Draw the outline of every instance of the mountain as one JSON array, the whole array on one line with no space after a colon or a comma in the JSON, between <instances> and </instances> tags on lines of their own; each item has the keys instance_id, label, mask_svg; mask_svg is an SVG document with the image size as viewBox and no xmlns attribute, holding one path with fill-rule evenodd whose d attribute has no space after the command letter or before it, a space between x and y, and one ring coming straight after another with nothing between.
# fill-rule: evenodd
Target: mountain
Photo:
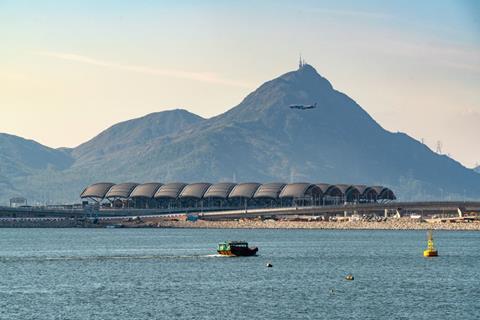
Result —
<instances>
[{"instance_id":1,"label":"mountain","mask_svg":"<svg viewBox=\"0 0 480 320\"><path fill-rule=\"evenodd\" d=\"M78 201L78 195L85 185L99 181L188 181L226 181L235 178L239 181L300 181L384 185L391 187L402 200L452 198L466 196L473 199L480 199L480 176L449 157L436 154L422 144L405 134L386 131L353 100L337 90L310 65L305 66L267 82L251 93L237 106L216 117L204 119L182 110L167 111L120 123L106 130L91 140L69 151L68 156L74 161L67 167L37 171L28 176L17 177L10 182L34 198L67 201ZM317 102L316 109L302 110L288 108L292 104L310 105ZM4 191L0 198L8 196Z\"/></svg>"},{"instance_id":2,"label":"mountain","mask_svg":"<svg viewBox=\"0 0 480 320\"><path fill-rule=\"evenodd\" d=\"M180 109L153 113L140 118L134 119L119 123L109 128L87 142L73 149L72 156L81 163L90 162L106 158L116 158L118 153L124 153L125 150L147 144L151 141L163 136L186 130L187 128L204 120L203 118L187 111Z\"/></svg>"},{"instance_id":3,"label":"mountain","mask_svg":"<svg viewBox=\"0 0 480 320\"><path fill-rule=\"evenodd\" d=\"M480 165L475 168L473 170L479 173L480 173Z\"/></svg>"},{"instance_id":4,"label":"mountain","mask_svg":"<svg viewBox=\"0 0 480 320\"><path fill-rule=\"evenodd\" d=\"M69 154L68 149L64 150L58 150L47 147L32 140L28 140L17 136L0 133L0 195L20 194L20 190L23 186L13 183L14 179L21 177L29 177L39 172L58 171L63 170L71 166L73 160Z\"/></svg>"},{"instance_id":5,"label":"mountain","mask_svg":"<svg viewBox=\"0 0 480 320\"><path fill-rule=\"evenodd\" d=\"M74 162L67 149L59 150L53 149L40 144L32 140L28 140L17 136L0 133L0 176L7 177L27 176L37 171L52 169L50 170L61 170L67 168Z\"/></svg>"}]
</instances>

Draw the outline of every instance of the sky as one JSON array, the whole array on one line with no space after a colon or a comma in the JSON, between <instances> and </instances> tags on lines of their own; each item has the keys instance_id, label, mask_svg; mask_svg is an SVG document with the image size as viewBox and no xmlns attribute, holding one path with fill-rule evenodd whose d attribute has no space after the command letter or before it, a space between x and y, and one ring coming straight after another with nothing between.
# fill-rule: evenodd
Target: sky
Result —
<instances>
[{"instance_id":1,"label":"sky","mask_svg":"<svg viewBox=\"0 0 480 320\"><path fill-rule=\"evenodd\" d=\"M113 124L150 113L181 107L204 117L216 116L236 105L248 94L264 82L297 68L299 53L338 89L359 103L386 130L404 132L435 150L440 140L443 152L470 168L480 161L480 1L444 0L409 1L247 1L59 1L0 1L0 131L35 140L50 147L74 147L86 141Z\"/></svg>"}]
</instances>

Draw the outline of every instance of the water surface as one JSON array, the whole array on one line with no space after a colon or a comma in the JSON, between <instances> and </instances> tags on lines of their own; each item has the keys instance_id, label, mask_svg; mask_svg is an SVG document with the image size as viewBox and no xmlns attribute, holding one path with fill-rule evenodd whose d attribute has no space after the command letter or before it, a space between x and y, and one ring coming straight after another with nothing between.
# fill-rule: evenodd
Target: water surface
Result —
<instances>
[{"instance_id":1,"label":"water surface","mask_svg":"<svg viewBox=\"0 0 480 320\"><path fill-rule=\"evenodd\" d=\"M0 229L0 319L295 319L480 319L480 313L480 232L457 232L441 231L434 233L440 256L436 258L426 259L421 256L426 243L424 231L252 230L158 229ZM227 239L246 240L260 248L258 257L231 258L215 255L216 243ZM346 273L354 274L355 281L344 281ZM271 262L274 268L265 268L266 262Z\"/></svg>"}]
</instances>

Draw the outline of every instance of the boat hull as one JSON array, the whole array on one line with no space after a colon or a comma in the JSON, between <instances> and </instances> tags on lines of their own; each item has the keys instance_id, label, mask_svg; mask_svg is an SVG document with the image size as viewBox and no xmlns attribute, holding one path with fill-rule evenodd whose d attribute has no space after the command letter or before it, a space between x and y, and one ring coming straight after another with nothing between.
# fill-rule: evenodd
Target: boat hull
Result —
<instances>
[{"instance_id":1,"label":"boat hull","mask_svg":"<svg viewBox=\"0 0 480 320\"><path fill-rule=\"evenodd\" d=\"M229 250L217 250L217 251L220 255L229 256L253 256L257 254L258 248L254 247L255 248L232 248Z\"/></svg>"}]
</instances>

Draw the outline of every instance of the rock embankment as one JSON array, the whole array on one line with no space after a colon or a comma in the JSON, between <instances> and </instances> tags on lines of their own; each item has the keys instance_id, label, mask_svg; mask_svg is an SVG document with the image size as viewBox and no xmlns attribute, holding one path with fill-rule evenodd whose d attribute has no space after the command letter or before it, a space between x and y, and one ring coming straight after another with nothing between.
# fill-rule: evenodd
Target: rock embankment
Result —
<instances>
[{"instance_id":1,"label":"rock embankment","mask_svg":"<svg viewBox=\"0 0 480 320\"><path fill-rule=\"evenodd\" d=\"M392 218L368 221L362 220L322 221L306 221L246 219L223 221L211 221L203 220L191 221L168 219L158 217L146 218L145 217L136 219L128 218L124 218L94 221L87 219L83 220L65 219L18 219L0 220L0 228L83 228L103 228L107 227L126 228L200 228L225 229L229 228L236 229L326 229L353 230L426 230L430 229L437 230L475 230L480 231L480 220L457 222L459 221L438 220L421 221L408 218Z\"/></svg>"},{"instance_id":2,"label":"rock embankment","mask_svg":"<svg viewBox=\"0 0 480 320\"><path fill-rule=\"evenodd\" d=\"M259 220L218 221L210 221L198 220L194 222L188 221L158 221L155 227L178 228L240 228L277 229L327 229L356 230L367 229L390 230L426 230L430 229L437 230L480 230L480 221L468 222L425 222L415 221L408 218L402 219L389 219L380 222L374 221L309 221Z\"/></svg>"}]
</instances>

